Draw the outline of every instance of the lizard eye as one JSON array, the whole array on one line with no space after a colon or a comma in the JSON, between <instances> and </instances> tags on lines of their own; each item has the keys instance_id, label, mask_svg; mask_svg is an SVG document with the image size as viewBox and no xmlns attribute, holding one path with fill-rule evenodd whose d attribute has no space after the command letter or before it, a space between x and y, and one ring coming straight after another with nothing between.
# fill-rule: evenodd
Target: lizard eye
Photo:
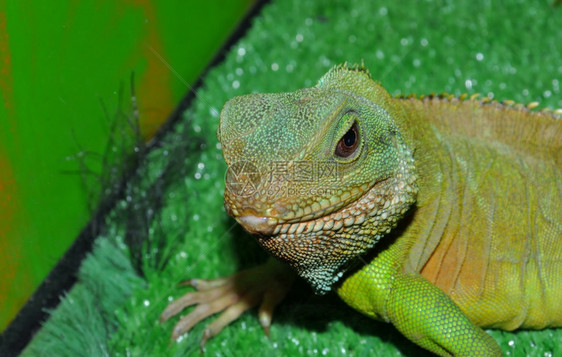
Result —
<instances>
[{"instance_id":1,"label":"lizard eye","mask_svg":"<svg viewBox=\"0 0 562 357\"><path fill-rule=\"evenodd\" d=\"M336 155L342 158L347 158L353 155L356 151L358 146L359 140L359 132L358 127L356 121L352 126L344 135L339 141L336 147L335 152Z\"/></svg>"}]
</instances>

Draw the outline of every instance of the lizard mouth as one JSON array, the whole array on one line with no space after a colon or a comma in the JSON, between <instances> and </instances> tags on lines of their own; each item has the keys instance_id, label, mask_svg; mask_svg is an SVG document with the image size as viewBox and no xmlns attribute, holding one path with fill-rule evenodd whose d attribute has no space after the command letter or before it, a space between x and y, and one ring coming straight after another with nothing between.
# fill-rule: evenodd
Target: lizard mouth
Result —
<instances>
[{"instance_id":1,"label":"lizard mouth","mask_svg":"<svg viewBox=\"0 0 562 357\"><path fill-rule=\"evenodd\" d=\"M350 204L342 207L333 211L328 207L316 212L311 213L306 217L294 218L290 220L285 220L275 217L261 216L250 210L245 211L238 215L233 215L236 220L244 229L253 234L261 236L261 239L282 234L298 235L329 230L339 230L344 226L348 226L363 222L365 218L365 214L364 207L359 206L354 201Z\"/></svg>"},{"instance_id":2,"label":"lizard mouth","mask_svg":"<svg viewBox=\"0 0 562 357\"><path fill-rule=\"evenodd\" d=\"M227 210L245 230L251 233L265 237L289 232L300 234L319 230L325 227L329 229L334 226L328 222L343 220L352 215L346 212L346 207L353 207L353 202L347 206L343 205L344 202L339 202L338 204L326 207L315 212L311 212L305 216L297 217L290 219L284 219L279 216L275 216L261 215L252 209L246 209L235 215L227 203Z\"/></svg>"},{"instance_id":3,"label":"lizard mouth","mask_svg":"<svg viewBox=\"0 0 562 357\"><path fill-rule=\"evenodd\" d=\"M242 225L244 229L253 234L269 235L273 234L277 225L277 219L271 217L259 216L251 214L236 217L237 222Z\"/></svg>"},{"instance_id":4,"label":"lizard mouth","mask_svg":"<svg viewBox=\"0 0 562 357\"><path fill-rule=\"evenodd\" d=\"M226 195L225 206L227 211L244 229L253 234L259 235L263 238L270 236L281 234L298 234L316 232L323 230L338 230L343 226L347 226L363 222L367 207L362 204L358 204L370 193L372 188L384 184L387 180L381 180L365 191L360 195L351 199L340 201L328 206L322 207L315 211L309 210L306 215L288 218L284 217L282 213L286 210L283 206L278 206L273 209L266 209L267 214L261 214L256 209L247 207L242 209L236 208L236 204Z\"/></svg>"}]
</instances>

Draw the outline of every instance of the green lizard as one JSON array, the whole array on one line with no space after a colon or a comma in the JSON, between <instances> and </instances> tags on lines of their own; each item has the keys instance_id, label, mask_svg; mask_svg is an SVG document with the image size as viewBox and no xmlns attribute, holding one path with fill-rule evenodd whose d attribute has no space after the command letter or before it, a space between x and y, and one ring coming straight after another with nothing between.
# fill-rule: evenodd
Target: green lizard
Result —
<instances>
[{"instance_id":1,"label":"green lizard","mask_svg":"<svg viewBox=\"0 0 562 357\"><path fill-rule=\"evenodd\" d=\"M364 67L342 65L332 68L315 87L282 94L252 94L231 99L223 108L218 133L227 166L225 201L227 211L277 259L227 278L207 281L194 279L188 283L198 288L172 303L161 315L165 321L189 305L198 305L191 313L179 320L171 337L176 338L213 313L224 311L205 331L201 345L247 309L260 304L259 318L267 333L274 307L283 299L296 274L308 281L319 294L334 290L349 306L373 318L390 322L410 340L439 355L478 356L502 355L499 345L481 328L518 329L562 326L562 121L558 112L530 111L537 103L525 106L448 96L393 98L372 79Z\"/></svg>"}]
</instances>

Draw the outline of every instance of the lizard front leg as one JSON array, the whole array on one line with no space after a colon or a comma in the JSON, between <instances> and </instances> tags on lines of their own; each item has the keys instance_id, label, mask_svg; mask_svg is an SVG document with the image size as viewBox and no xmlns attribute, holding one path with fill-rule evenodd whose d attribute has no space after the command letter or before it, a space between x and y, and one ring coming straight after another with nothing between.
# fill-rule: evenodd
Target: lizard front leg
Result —
<instances>
[{"instance_id":1,"label":"lizard front leg","mask_svg":"<svg viewBox=\"0 0 562 357\"><path fill-rule=\"evenodd\" d=\"M205 328L201 343L202 351L207 340L216 335L226 326L236 319L247 310L260 305L258 314L260 323L268 335L274 309L283 299L294 282L296 275L289 267L270 257L266 263L240 272L229 277L212 280L194 279L187 281L185 285L195 287L197 291L189 292L180 298L170 303L161 315L160 321L164 322L178 314L188 306L197 305L190 313L180 318L173 330L171 338L175 340L206 318L214 314L222 312L220 316Z\"/></svg>"},{"instance_id":2,"label":"lizard front leg","mask_svg":"<svg viewBox=\"0 0 562 357\"><path fill-rule=\"evenodd\" d=\"M502 352L495 340L478 326L474 325L453 301L444 292L416 273L407 273L400 271L399 265L395 263L396 251L392 248L383 252L372 261L349 277L338 287L337 292L347 304L366 315L392 323L403 335L418 345L440 356L502 356Z\"/></svg>"},{"instance_id":3,"label":"lizard front leg","mask_svg":"<svg viewBox=\"0 0 562 357\"><path fill-rule=\"evenodd\" d=\"M453 301L441 290L419 275L410 275L403 273L398 273L393 279L389 296L385 308L388 319L405 336L420 346L442 356L502 356L502 352L495 340L478 326L474 325Z\"/></svg>"}]
</instances>

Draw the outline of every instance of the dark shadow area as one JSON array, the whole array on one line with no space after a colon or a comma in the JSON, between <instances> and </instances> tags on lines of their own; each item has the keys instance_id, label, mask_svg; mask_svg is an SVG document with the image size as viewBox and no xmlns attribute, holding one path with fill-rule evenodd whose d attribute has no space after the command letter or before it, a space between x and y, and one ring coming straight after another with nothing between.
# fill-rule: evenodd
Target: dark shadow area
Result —
<instances>
[{"instance_id":1,"label":"dark shadow area","mask_svg":"<svg viewBox=\"0 0 562 357\"><path fill-rule=\"evenodd\" d=\"M385 343L393 345L405 356L432 356L432 354L424 350L407 339L391 324L375 320L362 314L346 305L334 292L324 296L315 295L312 291L303 281L299 282L280 307L276 317L277 322L285 324L291 324L305 328L311 331L321 332L326 330L329 324L339 322L348 327L356 334L367 337L376 337ZM353 354L353 349L348 352ZM371 352L375 354L376 350Z\"/></svg>"}]
</instances>

